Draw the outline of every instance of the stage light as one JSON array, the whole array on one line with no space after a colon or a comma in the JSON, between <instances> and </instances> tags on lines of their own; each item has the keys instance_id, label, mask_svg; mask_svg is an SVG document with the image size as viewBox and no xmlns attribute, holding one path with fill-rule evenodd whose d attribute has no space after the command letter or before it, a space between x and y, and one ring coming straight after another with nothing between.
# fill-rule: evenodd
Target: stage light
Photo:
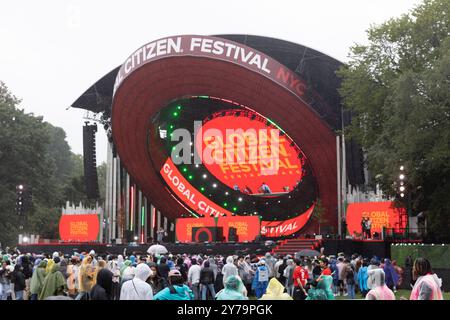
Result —
<instances>
[{"instance_id":1,"label":"stage light","mask_svg":"<svg viewBox=\"0 0 450 320\"><path fill-rule=\"evenodd\" d=\"M212 186L214 187L212 188L216 188L217 186L217 184L215 182Z\"/></svg>"},{"instance_id":2,"label":"stage light","mask_svg":"<svg viewBox=\"0 0 450 320\"><path fill-rule=\"evenodd\" d=\"M228 196L230 194L228 192L224 192L226 193L224 194Z\"/></svg>"},{"instance_id":3,"label":"stage light","mask_svg":"<svg viewBox=\"0 0 450 320\"><path fill-rule=\"evenodd\" d=\"M233 211L237 211L237 207L233 207Z\"/></svg>"},{"instance_id":4,"label":"stage light","mask_svg":"<svg viewBox=\"0 0 450 320\"><path fill-rule=\"evenodd\" d=\"M254 212L254 215L258 214L256 213L258 212Z\"/></svg>"},{"instance_id":5,"label":"stage light","mask_svg":"<svg viewBox=\"0 0 450 320\"><path fill-rule=\"evenodd\" d=\"M197 164L194 166L197 168L200 166Z\"/></svg>"},{"instance_id":6,"label":"stage light","mask_svg":"<svg viewBox=\"0 0 450 320\"><path fill-rule=\"evenodd\" d=\"M399 176L400 181L401 179L402 181L405 177L405 175L401 174Z\"/></svg>"},{"instance_id":7,"label":"stage light","mask_svg":"<svg viewBox=\"0 0 450 320\"><path fill-rule=\"evenodd\" d=\"M240 197L239 196L238 201L242 201L242 198Z\"/></svg>"},{"instance_id":8,"label":"stage light","mask_svg":"<svg viewBox=\"0 0 450 320\"><path fill-rule=\"evenodd\" d=\"M399 189L401 190L399 191L403 191L401 192L405 191L405 187L403 186L402 185Z\"/></svg>"},{"instance_id":9,"label":"stage light","mask_svg":"<svg viewBox=\"0 0 450 320\"><path fill-rule=\"evenodd\" d=\"M404 193L402 193L399 195L403 198L404 197Z\"/></svg>"},{"instance_id":10,"label":"stage light","mask_svg":"<svg viewBox=\"0 0 450 320\"><path fill-rule=\"evenodd\" d=\"M191 176L190 174L188 177L189 180L192 180L193 178L192 174Z\"/></svg>"},{"instance_id":11,"label":"stage light","mask_svg":"<svg viewBox=\"0 0 450 320\"><path fill-rule=\"evenodd\" d=\"M281 203L280 199L279 201L278 199L278 203Z\"/></svg>"},{"instance_id":12,"label":"stage light","mask_svg":"<svg viewBox=\"0 0 450 320\"><path fill-rule=\"evenodd\" d=\"M134 240L138 240L138 236L136 236L135 235Z\"/></svg>"},{"instance_id":13,"label":"stage light","mask_svg":"<svg viewBox=\"0 0 450 320\"><path fill-rule=\"evenodd\" d=\"M204 173L202 177L205 179L207 178L207 175L205 174Z\"/></svg>"},{"instance_id":14,"label":"stage light","mask_svg":"<svg viewBox=\"0 0 450 320\"><path fill-rule=\"evenodd\" d=\"M183 172L187 172L187 168L185 167L181 170L183 170Z\"/></svg>"},{"instance_id":15,"label":"stage light","mask_svg":"<svg viewBox=\"0 0 450 320\"><path fill-rule=\"evenodd\" d=\"M181 105L178 105L177 108L179 110L181 110L182 106L181 108Z\"/></svg>"},{"instance_id":16,"label":"stage light","mask_svg":"<svg viewBox=\"0 0 450 320\"><path fill-rule=\"evenodd\" d=\"M227 207L228 204L225 202L223 203L224 207Z\"/></svg>"},{"instance_id":17,"label":"stage light","mask_svg":"<svg viewBox=\"0 0 450 320\"><path fill-rule=\"evenodd\" d=\"M18 188L19 190L23 190L24 186L23 188L23 185L19 185Z\"/></svg>"},{"instance_id":18,"label":"stage light","mask_svg":"<svg viewBox=\"0 0 450 320\"><path fill-rule=\"evenodd\" d=\"M29 238L28 240L28 237L24 236L26 237L23 237L23 242L28 242Z\"/></svg>"},{"instance_id":19,"label":"stage light","mask_svg":"<svg viewBox=\"0 0 450 320\"><path fill-rule=\"evenodd\" d=\"M400 170L404 170L404 166L400 166Z\"/></svg>"},{"instance_id":20,"label":"stage light","mask_svg":"<svg viewBox=\"0 0 450 320\"><path fill-rule=\"evenodd\" d=\"M202 192L206 190L204 189L206 188L202 187L200 189Z\"/></svg>"},{"instance_id":21,"label":"stage light","mask_svg":"<svg viewBox=\"0 0 450 320\"><path fill-rule=\"evenodd\" d=\"M178 112L173 112L173 116L176 117L178 116Z\"/></svg>"},{"instance_id":22,"label":"stage light","mask_svg":"<svg viewBox=\"0 0 450 320\"><path fill-rule=\"evenodd\" d=\"M174 125L170 125L170 127L168 128L173 129L174 127Z\"/></svg>"},{"instance_id":23,"label":"stage light","mask_svg":"<svg viewBox=\"0 0 450 320\"><path fill-rule=\"evenodd\" d=\"M190 142L190 146L194 145L193 144L193 142Z\"/></svg>"}]
</instances>

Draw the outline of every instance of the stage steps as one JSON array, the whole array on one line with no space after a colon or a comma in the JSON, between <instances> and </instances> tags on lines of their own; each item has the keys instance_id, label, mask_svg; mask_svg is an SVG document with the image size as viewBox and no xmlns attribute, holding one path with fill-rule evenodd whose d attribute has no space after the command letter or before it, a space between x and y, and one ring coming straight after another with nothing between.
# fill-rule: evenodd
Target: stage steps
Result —
<instances>
[{"instance_id":1,"label":"stage steps","mask_svg":"<svg viewBox=\"0 0 450 320\"><path fill-rule=\"evenodd\" d=\"M293 256L297 252L304 249L311 249L319 251L320 247L321 240L309 239L287 239L279 242L279 244L272 250L271 254L280 254L285 255L289 254Z\"/></svg>"}]
</instances>

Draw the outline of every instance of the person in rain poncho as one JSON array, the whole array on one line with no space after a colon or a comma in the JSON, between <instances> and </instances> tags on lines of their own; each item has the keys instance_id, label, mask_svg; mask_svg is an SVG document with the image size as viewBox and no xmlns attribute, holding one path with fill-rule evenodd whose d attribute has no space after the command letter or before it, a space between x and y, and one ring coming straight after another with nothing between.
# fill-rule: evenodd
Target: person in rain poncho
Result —
<instances>
[{"instance_id":1,"label":"person in rain poncho","mask_svg":"<svg viewBox=\"0 0 450 320\"><path fill-rule=\"evenodd\" d=\"M413 278L417 279L413 288L410 296L410 300L443 300L442 290L441 292L442 281L432 270L430 262L425 258L418 258L414 261L413 268Z\"/></svg>"},{"instance_id":2,"label":"person in rain poncho","mask_svg":"<svg viewBox=\"0 0 450 320\"><path fill-rule=\"evenodd\" d=\"M122 284L127 281L133 279L135 275L135 269L132 265L132 263L130 260L126 260L123 265L120 271L121 282Z\"/></svg>"},{"instance_id":3,"label":"person in rain poncho","mask_svg":"<svg viewBox=\"0 0 450 320\"><path fill-rule=\"evenodd\" d=\"M53 268L53 266L55 263L53 259L49 259L47 262L46 270L46 274L49 274Z\"/></svg>"},{"instance_id":4,"label":"person in rain poncho","mask_svg":"<svg viewBox=\"0 0 450 320\"><path fill-rule=\"evenodd\" d=\"M322 275L317 279L317 283L316 286L311 288L308 292L307 296L305 300L335 300L335 296L334 296L332 288L333 284L333 277L330 275Z\"/></svg>"},{"instance_id":5,"label":"person in rain poncho","mask_svg":"<svg viewBox=\"0 0 450 320\"><path fill-rule=\"evenodd\" d=\"M38 297L39 300L43 300L51 296L57 296L64 295L64 293L67 288L66 281L62 273L59 271L60 267L59 262L59 258L55 257L53 261L55 262L52 267L49 274L46 275L41 291Z\"/></svg>"},{"instance_id":6,"label":"person in rain poncho","mask_svg":"<svg viewBox=\"0 0 450 320\"><path fill-rule=\"evenodd\" d=\"M395 290L399 279L399 277L394 267L389 259L385 259L384 265L383 268L385 275L385 280L386 284L391 290Z\"/></svg>"},{"instance_id":7,"label":"person in rain poncho","mask_svg":"<svg viewBox=\"0 0 450 320\"><path fill-rule=\"evenodd\" d=\"M238 270L236 266L234 265L234 261L233 256L228 256L226 260L226 264L224 265L222 269L223 279L222 279L224 286L229 276L237 276L238 274Z\"/></svg>"},{"instance_id":8,"label":"person in rain poncho","mask_svg":"<svg viewBox=\"0 0 450 320\"><path fill-rule=\"evenodd\" d=\"M95 273L94 267L92 264L92 260L93 260L92 256L88 255L83 259L82 264L79 270L78 280L79 284L79 292L76 298L76 300L78 300L82 299L85 295L89 295L90 292L94 284L94 271Z\"/></svg>"},{"instance_id":9,"label":"person in rain poncho","mask_svg":"<svg viewBox=\"0 0 450 320\"><path fill-rule=\"evenodd\" d=\"M132 279L123 283L121 290L120 296L120 300L153 300L153 291L150 285L146 282L152 272L150 268L147 264L141 263L136 268L135 273L135 277Z\"/></svg>"},{"instance_id":10,"label":"person in rain poncho","mask_svg":"<svg viewBox=\"0 0 450 320\"><path fill-rule=\"evenodd\" d=\"M385 274L382 268L376 268L368 271L368 279L367 283L369 288L371 289L367 294L365 298L367 300L395 300L395 296L391 289L388 288L385 282Z\"/></svg>"},{"instance_id":11,"label":"person in rain poncho","mask_svg":"<svg viewBox=\"0 0 450 320\"><path fill-rule=\"evenodd\" d=\"M261 259L255 273L252 284L252 288L255 292L257 299L261 298L262 296L266 291L267 285L268 287L269 277L269 269L265 264L265 260Z\"/></svg>"},{"instance_id":12,"label":"person in rain poncho","mask_svg":"<svg viewBox=\"0 0 450 320\"><path fill-rule=\"evenodd\" d=\"M288 293L284 292L285 288L276 278L272 278L269 282L269 283L267 287L266 292L259 300L293 300L291 296Z\"/></svg>"},{"instance_id":13,"label":"person in rain poncho","mask_svg":"<svg viewBox=\"0 0 450 320\"><path fill-rule=\"evenodd\" d=\"M242 292L244 286L242 281L239 276L237 276L233 275L228 277L226 282L225 283L225 288L220 291L216 294L216 300L248 300L248 296L247 298Z\"/></svg>"},{"instance_id":14,"label":"person in rain poncho","mask_svg":"<svg viewBox=\"0 0 450 320\"><path fill-rule=\"evenodd\" d=\"M48 263L44 260L38 259L35 261L39 261L38 265L36 269L33 273L30 284L30 288L31 298L30 300L37 300L39 294L42 290L43 284L46 276L46 272L45 272L47 264Z\"/></svg>"}]
</instances>

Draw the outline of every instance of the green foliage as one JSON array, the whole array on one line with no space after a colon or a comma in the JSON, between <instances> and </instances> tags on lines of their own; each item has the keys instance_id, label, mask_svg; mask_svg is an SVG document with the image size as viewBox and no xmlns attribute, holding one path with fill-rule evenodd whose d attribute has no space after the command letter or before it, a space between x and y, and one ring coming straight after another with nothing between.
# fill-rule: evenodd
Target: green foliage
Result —
<instances>
[{"instance_id":1,"label":"green foliage","mask_svg":"<svg viewBox=\"0 0 450 320\"><path fill-rule=\"evenodd\" d=\"M446 0L425 0L422 4L414 9L408 14L373 27L368 32L369 45L356 45L351 48L351 62L337 73L343 80L340 90L344 106L355 113L352 124L346 128L346 134L360 142L367 154L369 170L375 175L379 177L378 182L387 194L395 196L396 188L394 183L398 177L400 164L405 166L407 179L406 187L411 196L413 213L424 211L428 213L429 228L434 239L450 240L448 229L450 225L450 196L450 116L450 2Z\"/></svg>"},{"instance_id":2,"label":"green foliage","mask_svg":"<svg viewBox=\"0 0 450 320\"><path fill-rule=\"evenodd\" d=\"M419 257L423 257L426 258L430 261L432 268L444 268L448 269L450 267L449 263L450 257L450 246L446 245L442 246L441 244L431 245L420 245L391 245L391 256L392 260L396 260L399 266L404 266L405 264L406 258L410 255L414 262L414 260Z\"/></svg>"},{"instance_id":3,"label":"green foliage","mask_svg":"<svg viewBox=\"0 0 450 320\"><path fill-rule=\"evenodd\" d=\"M23 184L27 188L32 190L33 196L32 206L27 213L27 232L37 234L44 238L58 238L58 225L61 214L61 208L68 200L77 204L81 202L87 205L96 205L86 199L83 174L83 161L81 156L73 154L65 139L66 135L64 130L43 121L43 118L28 114L17 108L20 101L10 93L4 83L0 82L0 242L2 246L17 244L19 219L15 212L16 192L16 185ZM100 171L104 179L106 170L104 164Z\"/></svg>"},{"instance_id":4,"label":"green foliage","mask_svg":"<svg viewBox=\"0 0 450 320\"><path fill-rule=\"evenodd\" d=\"M319 232L318 232L320 235L320 229L321 225L329 221L325 218L326 216L326 209L323 205L321 199L318 199L312 214L311 218L316 221L319 225Z\"/></svg>"}]
</instances>

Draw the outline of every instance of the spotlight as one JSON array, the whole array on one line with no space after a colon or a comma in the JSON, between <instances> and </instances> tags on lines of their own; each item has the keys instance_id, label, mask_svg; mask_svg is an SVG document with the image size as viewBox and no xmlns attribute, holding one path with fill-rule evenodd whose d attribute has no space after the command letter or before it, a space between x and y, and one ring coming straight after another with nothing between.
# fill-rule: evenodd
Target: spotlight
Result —
<instances>
[{"instance_id":1,"label":"spotlight","mask_svg":"<svg viewBox=\"0 0 450 320\"><path fill-rule=\"evenodd\" d=\"M216 188L217 186L217 184L215 182L212 186L214 187L212 188Z\"/></svg>"},{"instance_id":2,"label":"spotlight","mask_svg":"<svg viewBox=\"0 0 450 320\"><path fill-rule=\"evenodd\" d=\"M138 236L134 236L134 240L138 241L136 240L138 240Z\"/></svg>"},{"instance_id":3,"label":"spotlight","mask_svg":"<svg viewBox=\"0 0 450 320\"><path fill-rule=\"evenodd\" d=\"M200 166L197 164L194 166L197 168Z\"/></svg>"},{"instance_id":4,"label":"spotlight","mask_svg":"<svg viewBox=\"0 0 450 320\"><path fill-rule=\"evenodd\" d=\"M398 189L403 192L404 190L405 192L405 187L403 186L402 186Z\"/></svg>"},{"instance_id":5,"label":"spotlight","mask_svg":"<svg viewBox=\"0 0 450 320\"><path fill-rule=\"evenodd\" d=\"M400 180L402 180L406 177L405 176L404 174L400 174L399 177Z\"/></svg>"},{"instance_id":6,"label":"spotlight","mask_svg":"<svg viewBox=\"0 0 450 320\"><path fill-rule=\"evenodd\" d=\"M23 242L28 242L29 238L28 240L28 237L24 236L26 237L23 237Z\"/></svg>"},{"instance_id":7,"label":"spotlight","mask_svg":"<svg viewBox=\"0 0 450 320\"><path fill-rule=\"evenodd\" d=\"M406 194L402 193L399 195L403 198L405 195Z\"/></svg>"},{"instance_id":8,"label":"spotlight","mask_svg":"<svg viewBox=\"0 0 450 320\"><path fill-rule=\"evenodd\" d=\"M225 195L229 195L229 193L227 192L225 192Z\"/></svg>"},{"instance_id":9,"label":"spotlight","mask_svg":"<svg viewBox=\"0 0 450 320\"><path fill-rule=\"evenodd\" d=\"M207 175L205 174L204 173L202 177L205 179L207 178Z\"/></svg>"},{"instance_id":10,"label":"spotlight","mask_svg":"<svg viewBox=\"0 0 450 320\"><path fill-rule=\"evenodd\" d=\"M242 198L240 197L239 196L238 201L242 201Z\"/></svg>"}]
</instances>

